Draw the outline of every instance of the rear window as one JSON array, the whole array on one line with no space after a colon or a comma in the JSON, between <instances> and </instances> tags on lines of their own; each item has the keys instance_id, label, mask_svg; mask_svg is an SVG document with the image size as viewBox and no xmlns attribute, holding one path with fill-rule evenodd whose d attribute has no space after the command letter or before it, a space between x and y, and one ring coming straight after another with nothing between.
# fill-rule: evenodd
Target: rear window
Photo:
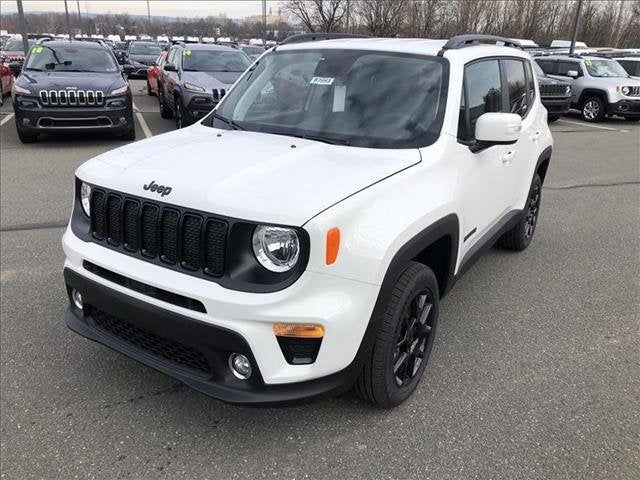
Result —
<instances>
[{"instance_id":1,"label":"rear window","mask_svg":"<svg viewBox=\"0 0 640 480\"><path fill-rule=\"evenodd\" d=\"M130 54L139 55L159 55L162 50L159 44L155 43L143 43L135 42L131 44L129 52Z\"/></svg>"}]
</instances>

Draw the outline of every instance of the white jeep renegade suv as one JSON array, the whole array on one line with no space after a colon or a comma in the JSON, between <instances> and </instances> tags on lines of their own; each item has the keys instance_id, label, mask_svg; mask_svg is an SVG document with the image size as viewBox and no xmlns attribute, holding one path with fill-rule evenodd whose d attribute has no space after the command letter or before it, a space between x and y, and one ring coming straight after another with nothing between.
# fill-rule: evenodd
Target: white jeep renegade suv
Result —
<instances>
[{"instance_id":1,"label":"white jeep renegade suv","mask_svg":"<svg viewBox=\"0 0 640 480\"><path fill-rule=\"evenodd\" d=\"M63 241L66 257L64 275L71 303L65 321L72 330L128 355L220 400L242 404L280 404L344 392L352 386L365 400L386 408L400 404L414 391L423 373L433 344L441 299L484 249L497 243L510 250L526 249L532 239L540 207L541 189L550 160L552 141L529 56L506 38L464 35L449 40L338 38L334 35L296 36L265 53L243 74L215 111L193 126L119 148L88 161L77 170L75 207Z\"/></svg>"}]
</instances>

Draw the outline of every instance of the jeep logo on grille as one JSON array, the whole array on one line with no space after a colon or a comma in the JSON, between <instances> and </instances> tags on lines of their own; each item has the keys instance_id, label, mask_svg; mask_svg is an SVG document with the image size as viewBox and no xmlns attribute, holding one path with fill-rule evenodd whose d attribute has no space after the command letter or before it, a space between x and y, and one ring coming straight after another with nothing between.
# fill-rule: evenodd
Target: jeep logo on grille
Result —
<instances>
[{"instance_id":1,"label":"jeep logo on grille","mask_svg":"<svg viewBox=\"0 0 640 480\"><path fill-rule=\"evenodd\" d=\"M155 183L155 179L148 184L143 186L143 189L146 190L160 194L162 197L166 196L170 194L173 188L169 186L159 185Z\"/></svg>"}]
</instances>

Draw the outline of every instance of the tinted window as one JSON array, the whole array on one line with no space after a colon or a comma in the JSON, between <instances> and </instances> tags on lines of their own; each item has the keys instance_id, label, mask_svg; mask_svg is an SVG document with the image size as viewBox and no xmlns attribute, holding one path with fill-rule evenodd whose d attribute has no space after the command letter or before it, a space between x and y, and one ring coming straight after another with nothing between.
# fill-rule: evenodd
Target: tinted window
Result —
<instances>
[{"instance_id":1,"label":"tinted window","mask_svg":"<svg viewBox=\"0 0 640 480\"><path fill-rule=\"evenodd\" d=\"M446 98L445 63L440 57L435 57L356 50L309 49L296 51L284 50L267 55L241 78L218 108L217 113L249 130L297 136L320 137L324 141L376 148L408 148L432 144L439 136ZM214 121L213 125L225 126L223 121Z\"/></svg>"},{"instance_id":2,"label":"tinted window","mask_svg":"<svg viewBox=\"0 0 640 480\"><path fill-rule=\"evenodd\" d=\"M522 61L509 59L503 61L509 103L509 113L514 113L524 117L528 110L528 99L527 86L524 65Z\"/></svg>"},{"instance_id":3,"label":"tinted window","mask_svg":"<svg viewBox=\"0 0 640 480\"><path fill-rule=\"evenodd\" d=\"M640 60L618 60L618 62L625 70L629 75L634 76L640 76Z\"/></svg>"},{"instance_id":4,"label":"tinted window","mask_svg":"<svg viewBox=\"0 0 640 480\"><path fill-rule=\"evenodd\" d=\"M500 112L502 109L502 94L500 69L498 60L487 60L474 63L465 67L465 83L467 91L467 101L469 112L469 121L467 131L464 136L467 139L473 139L475 128L475 124L479 116L488 112Z\"/></svg>"},{"instance_id":5,"label":"tinted window","mask_svg":"<svg viewBox=\"0 0 640 480\"><path fill-rule=\"evenodd\" d=\"M42 44L31 47L26 67L27 70L93 72L118 72L119 68L112 54L107 49L81 48L76 48L72 46L59 47L59 46L52 47Z\"/></svg>"},{"instance_id":6,"label":"tinted window","mask_svg":"<svg viewBox=\"0 0 640 480\"><path fill-rule=\"evenodd\" d=\"M545 74L554 74L557 63L557 62L550 60L536 60L536 62L541 68Z\"/></svg>"},{"instance_id":7,"label":"tinted window","mask_svg":"<svg viewBox=\"0 0 640 480\"><path fill-rule=\"evenodd\" d=\"M8 39L4 45L3 49L7 51L14 51L23 52L24 50L23 43L22 39ZM29 39L27 44L30 46L34 45L37 41Z\"/></svg>"},{"instance_id":8,"label":"tinted window","mask_svg":"<svg viewBox=\"0 0 640 480\"><path fill-rule=\"evenodd\" d=\"M534 62L526 61L525 64L525 69L527 80L528 98L528 102L530 109L533 104L535 97L535 83L534 78L533 67L538 65Z\"/></svg>"},{"instance_id":9,"label":"tinted window","mask_svg":"<svg viewBox=\"0 0 640 480\"><path fill-rule=\"evenodd\" d=\"M558 61L558 75L567 76L569 71L576 71L580 76L581 70L579 63L574 62Z\"/></svg>"}]
</instances>

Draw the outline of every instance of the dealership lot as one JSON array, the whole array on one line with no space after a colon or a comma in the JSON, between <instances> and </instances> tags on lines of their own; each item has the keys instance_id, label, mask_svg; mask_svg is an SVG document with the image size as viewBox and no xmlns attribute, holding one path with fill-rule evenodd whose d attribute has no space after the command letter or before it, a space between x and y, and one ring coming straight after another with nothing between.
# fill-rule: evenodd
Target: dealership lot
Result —
<instances>
[{"instance_id":1,"label":"dealership lot","mask_svg":"<svg viewBox=\"0 0 640 480\"><path fill-rule=\"evenodd\" d=\"M543 195L542 214L533 245L521 255L492 250L456 286L443 303L438 334L428 369L416 394L394 411L378 411L348 397L285 409L251 409L225 405L193 391L167 377L68 331L62 321L67 302L62 277L61 237L71 203L74 169L86 159L124 144L107 136L50 137L30 146L19 143L8 101L0 115L1 197L1 388L2 478L195 478L555 478L632 479L640 477L640 359L639 310L640 124L614 119L594 126L569 116L552 125L556 145ZM174 121L160 119L156 98L145 95L144 81L132 80L138 139L172 130Z\"/></svg>"}]
</instances>

